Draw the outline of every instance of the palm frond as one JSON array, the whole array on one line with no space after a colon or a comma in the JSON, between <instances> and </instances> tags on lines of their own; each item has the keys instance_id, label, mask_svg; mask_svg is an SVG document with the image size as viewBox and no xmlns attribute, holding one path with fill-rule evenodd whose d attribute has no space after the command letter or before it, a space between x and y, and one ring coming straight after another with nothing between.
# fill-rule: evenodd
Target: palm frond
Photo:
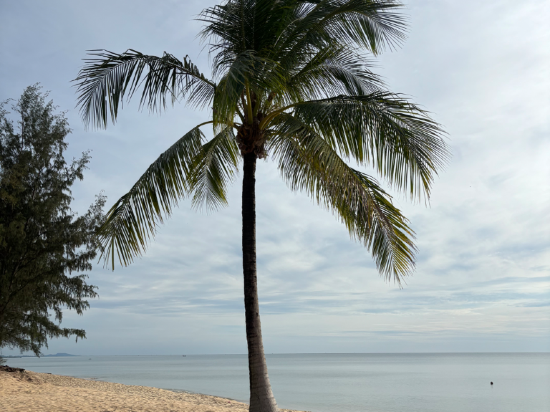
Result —
<instances>
[{"instance_id":1,"label":"palm frond","mask_svg":"<svg viewBox=\"0 0 550 412\"><path fill-rule=\"evenodd\" d=\"M309 100L314 100L341 95L365 95L382 89L384 85L381 79L369 69L368 60L346 47L331 45L306 56L296 57L292 64L294 70L286 84L285 104L292 102L301 102ZM304 62L297 62L300 58Z\"/></svg>"},{"instance_id":2,"label":"palm frond","mask_svg":"<svg viewBox=\"0 0 550 412\"><path fill-rule=\"evenodd\" d=\"M89 54L94 57L85 60L85 64L74 81L77 85L79 94L77 103L84 121L88 125L99 127L106 127L109 117L114 124L120 108L126 95L129 100L139 87L143 86L140 102L140 106L146 106L153 111L166 108L168 98L173 104L178 98L187 96L188 101L192 104L202 107L212 101L216 87L215 83L207 79L190 60L186 57L181 61L172 55L167 53L160 57L146 55L131 49L121 54L103 50L91 50Z\"/></svg>"},{"instance_id":3,"label":"palm frond","mask_svg":"<svg viewBox=\"0 0 550 412\"><path fill-rule=\"evenodd\" d=\"M429 196L431 184L438 169L444 165L449 155L445 142L442 137L443 133L438 124L431 120L427 113L398 95L380 91L361 96L343 96L301 103L294 106L294 115L314 130L328 142L332 148L337 150L346 157L351 157L363 164L370 164L391 184L397 189L409 192L412 197Z\"/></svg>"},{"instance_id":4,"label":"palm frond","mask_svg":"<svg viewBox=\"0 0 550 412\"><path fill-rule=\"evenodd\" d=\"M371 252L381 274L400 283L403 276L410 274L414 268L414 258L416 249L413 242L414 233L408 225L407 220L393 204L389 195L381 189L377 182L369 176L348 166L330 146L327 142L297 119L289 115L285 115L285 120L281 119L277 127L279 134L270 143L273 154L278 160L279 168L283 177L287 182L292 190L304 191L319 203L336 212L340 219L346 226L351 236L362 242Z\"/></svg>"},{"instance_id":5,"label":"palm frond","mask_svg":"<svg viewBox=\"0 0 550 412\"><path fill-rule=\"evenodd\" d=\"M193 185L193 165L197 156L201 153L204 136L198 126L182 137L156 160L150 166L129 191L116 202L107 214L107 218L98 231L98 237L102 246L103 254L106 263L110 260L114 270L115 254L120 263L125 266L129 265L135 257L141 255L145 250L149 238L155 235L157 224L163 222L164 217L170 215L173 207L177 205L179 199L183 198L191 192Z\"/></svg>"},{"instance_id":6,"label":"palm frond","mask_svg":"<svg viewBox=\"0 0 550 412\"><path fill-rule=\"evenodd\" d=\"M285 78L277 63L265 58L259 57L252 51L240 53L234 60L227 62L219 62L219 65L228 64L227 70L224 76L220 80L214 98L214 117L215 125L225 125L234 121L235 115L240 114L247 117L248 113L243 107L243 114L238 111L240 101L245 95L247 100L253 98L255 102L247 102L251 105L259 104L259 97L267 90L278 90L283 88L285 83Z\"/></svg>"},{"instance_id":7,"label":"palm frond","mask_svg":"<svg viewBox=\"0 0 550 412\"><path fill-rule=\"evenodd\" d=\"M283 67L289 67L305 53L313 53L329 45L345 45L350 49L367 50L375 55L379 53L386 47L393 48L402 42L405 36L406 20L396 11L402 4L393 0L326 0L322 1L292 1L292 5L284 1L276 2L279 7L288 11L282 19L281 30L273 36L273 40L268 46L264 46L264 50L270 50L268 56L280 62Z\"/></svg>"},{"instance_id":8,"label":"palm frond","mask_svg":"<svg viewBox=\"0 0 550 412\"><path fill-rule=\"evenodd\" d=\"M192 182L191 189L194 193L193 198L193 206L197 208L204 208L208 210L214 210L223 205L227 204L226 192L228 184L232 181L238 166L239 156L239 150L235 140L235 136L231 127L226 127L211 140L203 146L195 158L192 167Z\"/></svg>"},{"instance_id":9,"label":"palm frond","mask_svg":"<svg viewBox=\"0 0 550 412\"><path fill-rule=\"evenodd\" d=\"M207 8L200 13L198 20L208 23L199 35L205 40L209 40L211 54L231 55L236 56L246 51L252 51L259 52L268 48L272 45L274 38L284 27L284 16L289 10L289 6L294 6L287 0L283 1L263 0L232 0L220 5ZM269 57L264 54L258 54L264 57Z\"/></svg>"},{"instance_id":10,"label":"palm frond","mask_svg":"<svg viewBox=\"0 0 550 412\"><path fill-rule=\"evenodd\" d=\"M354 43L369 48L372 53L376 55L385 47L394 48L405 38L404 31L406 26L403 17L395 11L402 6L398 1L390 0L336 0L327 10L327 14L321 21L321 25L325 26L326 33L332 38L339 38L343 42Z\"/></svg>"}]
</instances>

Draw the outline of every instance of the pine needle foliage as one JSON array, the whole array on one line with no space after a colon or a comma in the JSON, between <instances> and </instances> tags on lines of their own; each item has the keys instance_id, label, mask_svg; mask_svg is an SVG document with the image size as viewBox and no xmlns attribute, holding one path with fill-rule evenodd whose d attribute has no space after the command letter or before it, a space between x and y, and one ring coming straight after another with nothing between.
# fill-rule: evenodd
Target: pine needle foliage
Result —
<instances>
[{"instance_id":1,"label":"pine needle foliage","mask_svg":"<svg viewBox=\"0 0 550 412\"><path fill-rule=\"evenodd\" d=\"M70 131L65 114L56 114L52 101L46 103L47 94L41 93L39 85L34 85L27 88L11 109L18 120L15 125L6 107L7 101L0 105L0 348L9 347L40 354L41 348L48 345L48 338L67 337L85 338L85 330L60 327L64 309L75 310L79 315L90 306L86 298L97 297L96 287L86 283L87 276L79 273L91 270L98 246L95 232L103 220L102 208L105 202L104 196L98 196L95 202L83 216L78 216L71 211L71 188L75 181L83 179L83 173L90 158L88 152L68 165L63 155L68 145L64 140Z\"/></svg>"},{"instance_id":2,"label":"pine needle foliage","mask_svg":"<svg viewBox=\"0 0 550 412\"><path fill-rule=\"evenodd\" d=\"M121 54L94 49L76 79L82 116L87 125L106 127L108 120L115 121L122 102L140 90L140 103L152 111L163 110L169 102L184 100L198 107L212 107L213 139L207 142L198 127L190 131L155 161L127 195L114 204L99 234L106 252L104 256L114 267L115 253L124 266L144 252L149 238L179 200L191 196L194 204L214 209L226 203L226 188L237 170L240 156L253 151L260 159L269 156L278 164L281 174L291 189L305 192L322 205L334 211L350 232L370 250L381 273L399 282L414 269L414 233L407 220L374 178L349 166L349 161L376 171L384 182L414 199L428 199L434 178L449 156L441 127L422 109L403 96L388 91L380 77L371 71L371 59L387 48L398 47L405 37L406 23L399 11L401 3L391 0L229 0L220 5L205 9L198 18L206 24L200 34L212 56L211 79L186 57L181 60L165 52L162 57L148 56L131 49Z\"/></svg>"}]
</instances>

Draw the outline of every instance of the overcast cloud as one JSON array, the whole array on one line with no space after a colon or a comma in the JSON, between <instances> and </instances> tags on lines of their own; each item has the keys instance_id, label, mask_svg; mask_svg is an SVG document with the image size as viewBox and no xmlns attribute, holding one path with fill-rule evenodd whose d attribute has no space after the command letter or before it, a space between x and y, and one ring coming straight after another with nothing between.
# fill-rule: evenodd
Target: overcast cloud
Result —
<instances>
[{"instance_id":1,"label":"overcast cloud","mask_svg":"<svg viewBox=\"0 0 550 412\"><path fill-rule=\"evenodd\" d=\"M402 288L379 277L368 251L351 240L344 226L303 194L289 191L272 162L259 162L257 185L259 288L266 352L414 352L461 351L550 351L550 100L550 3L545 1L497 1L421 0L405 2L410 24L409 37L401 49L386 52L378 61L376 71L384 77L391 91L404 93L428 110L447 132L453 159L435 182L430 205L412 203L402 195L395 194L396 203L406 212L416 233L419 250L417 270ZM18 98L25 87L39 81L61 110L66 110L73 132L69 139L71 157L91 148L92 161L84 179L74 190L74 207L82 213L102 189L108 197L108 206L124 194L157 156L194 125L208 118L208 113L194 111L180 103L159 116L138 111L136 103L126 104L116 125L100 130L85 131L77 110L75 89L69 82L75 78L88 49L106 49L120 53L130 48L159 56L164 50L180 57L187 55L209 74L209 57L195 37L202 24L192 19L215 1L145 1L97 0L93 2L5 0L0 3L0 99ZM46 353L115 354L246 353L240 243L240 178L231 187L229 207L211 214L194 211L185 200L161 229L145 255L131 266L110 271L98 264L90 274L90 283L98 285L100 295L82 317L66 312L63 326L85 328L89 337L84 341L52 340Z\"/></svg>"}]
</instances>

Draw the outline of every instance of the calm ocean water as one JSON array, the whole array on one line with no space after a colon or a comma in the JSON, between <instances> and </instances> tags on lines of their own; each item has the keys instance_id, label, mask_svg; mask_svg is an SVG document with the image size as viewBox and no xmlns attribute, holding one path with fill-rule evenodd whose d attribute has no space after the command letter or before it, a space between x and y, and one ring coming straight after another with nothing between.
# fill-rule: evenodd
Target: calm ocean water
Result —
<instances>
[{"instance_id":1,"label":"calm ocean water","mask_svg":"<svg viewBox=\"0 0 550 412\"><path fill-rule=\"evenodd\" d=\"M281 354L267 355L267 359L272 387L280 407L318 412L496 412L550 412L550 353L469 353L465 354ZM21 367L37 372L45 372L121 383L195 392L248 401L247 355L189 355L183 356L94 356L9 359L9 366Z\"/></svg>"}]
</instances>

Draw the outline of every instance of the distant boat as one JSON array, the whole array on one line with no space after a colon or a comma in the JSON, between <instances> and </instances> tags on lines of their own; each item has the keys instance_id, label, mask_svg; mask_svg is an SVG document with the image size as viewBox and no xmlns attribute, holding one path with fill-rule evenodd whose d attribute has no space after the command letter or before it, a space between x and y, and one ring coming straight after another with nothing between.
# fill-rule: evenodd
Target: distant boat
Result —
<instances>
[{"instance_id":1,"label":"distant boat","mask_svg":"<svg viewBox=\"0 0 550 412\"><path fill-rule=\"evenodd\" d=\"M182 357L186 357L186 355L182 355Z\"/></svg>"}]
</instances>

